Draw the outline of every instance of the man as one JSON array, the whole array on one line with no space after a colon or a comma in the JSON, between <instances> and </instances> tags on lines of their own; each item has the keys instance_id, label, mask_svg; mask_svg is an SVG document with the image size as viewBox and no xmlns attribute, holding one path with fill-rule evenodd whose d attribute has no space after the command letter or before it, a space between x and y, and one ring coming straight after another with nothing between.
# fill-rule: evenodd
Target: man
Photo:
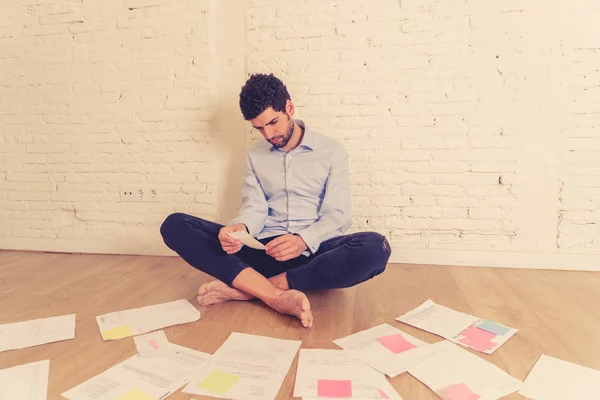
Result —
<instances>
[{"instance_id":1,"label":"man","mask_svg":"<svg viewBox=\"0 0 600 400\"><path fill-rule=\"evenodd\" d=\"M230 300L248 300L256 297L277 311L298 317L304 327L311 327L313 322L309 300L303 291L349 287L370 279L384 271L391 253L389 244L385 237L373 232L363 232L347 235L342 235L351 225L347 153L342 146L331 139L309 129L303 121L293 119L295 109L285 85L273 75L255 74L248 79L240 94L240 105L243 116L267 139L250 148L243 162L244 178L242 192L242 205L238 215L226 226L178 212L168 216L161 226L161 233L165 243L192 266L217 279L201 285L198 291L198 304L208 305ZM245 231L265 245L265 251L244 246L228 233Z\"/></svg>"}]
</instances>

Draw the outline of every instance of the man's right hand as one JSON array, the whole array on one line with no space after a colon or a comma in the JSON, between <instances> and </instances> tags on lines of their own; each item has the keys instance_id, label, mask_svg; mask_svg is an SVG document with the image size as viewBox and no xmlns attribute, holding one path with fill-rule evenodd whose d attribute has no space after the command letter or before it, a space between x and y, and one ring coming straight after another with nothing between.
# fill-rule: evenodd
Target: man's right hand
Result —
<instances>
[{"instance_id":1,"label":"man's right hand","mask_svg":"<svg viewBox=\"0 0 600 400\"><path fill-rule=\"evenodd\" d=\"M222 247L224 251L228 254L232 254L237 253L242 248L242 242L228 235L229 232L243 231L247 231L245 224L240 223L235 225L225 226L220 229L218 237L220 241Z\"/></svg>"}]
</instances>

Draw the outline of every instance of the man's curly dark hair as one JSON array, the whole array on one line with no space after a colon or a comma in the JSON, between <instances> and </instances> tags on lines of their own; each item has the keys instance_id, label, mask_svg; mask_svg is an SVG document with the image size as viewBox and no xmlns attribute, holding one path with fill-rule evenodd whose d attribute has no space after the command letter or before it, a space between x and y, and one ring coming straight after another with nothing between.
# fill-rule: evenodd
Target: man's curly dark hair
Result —
<instances>
[{"instance_id":1,"label":"man's curly dark hair","mask_svg":"<svg viewBox=\"0 0 600 400\"><path fill-rule=\"evenodd\" d=\"M239 101L241 110L245 120L250 120L255 118L268 108L272 107L274 111L285 112L286 101L291 99L287 89L283 82L272 74L254 74L249 77L246 83L242 88Z\"/></svg>"}]
</instances>

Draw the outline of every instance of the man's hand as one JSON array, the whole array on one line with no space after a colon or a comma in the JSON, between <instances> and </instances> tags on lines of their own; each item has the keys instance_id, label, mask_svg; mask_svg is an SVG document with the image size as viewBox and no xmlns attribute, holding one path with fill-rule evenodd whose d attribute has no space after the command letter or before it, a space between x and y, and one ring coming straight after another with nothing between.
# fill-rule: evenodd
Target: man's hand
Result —
<instances>
[{"instance_id":1,"label":"man's hand","mask_svg":"<svg viewBox=\"0 0 600 400\"><path fill-rule=\"evenodd\" d=\"M220 229L218 237L220 241L222 247L224 251L228 254L232 254L237 253L242 248L242 242L228 235L229 232L246 231L246 226L240 223L235 225L225 226Z\"/></svg>"},{"instance_id":2,"label":"man's hand","mask_svg":"<svg viewBox=\"0 0 600 400\"><path fill-rule=\"evenodd\" d=\"M279 237L271 241L265 245L266 253L274 258L278 261L286 261L298 257L307 249L307 245L300 236L288 234Z\"/></svg>"}]
</instances>

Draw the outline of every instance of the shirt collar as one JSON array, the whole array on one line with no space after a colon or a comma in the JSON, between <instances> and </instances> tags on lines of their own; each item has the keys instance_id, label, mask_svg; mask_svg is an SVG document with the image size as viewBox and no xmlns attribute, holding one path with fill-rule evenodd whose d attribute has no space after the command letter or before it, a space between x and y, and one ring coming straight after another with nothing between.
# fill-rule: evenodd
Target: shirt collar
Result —
<instances>
[{"instance_id":1,"label":"shirt collar","mask_svg":"<svg viewBox=\"0 0 600 400\"><path fill-rule=\"evenodd\" d=\"M304 134L298 148L302 147L310 150L314 150L315 140L314 133L310 129L306 127L304 121L297 119L295 121L298 126L304 130ZM271 151L275 150L279 150L276 146L271 145L270 149Z\"/></svg>"}]
</instances>

